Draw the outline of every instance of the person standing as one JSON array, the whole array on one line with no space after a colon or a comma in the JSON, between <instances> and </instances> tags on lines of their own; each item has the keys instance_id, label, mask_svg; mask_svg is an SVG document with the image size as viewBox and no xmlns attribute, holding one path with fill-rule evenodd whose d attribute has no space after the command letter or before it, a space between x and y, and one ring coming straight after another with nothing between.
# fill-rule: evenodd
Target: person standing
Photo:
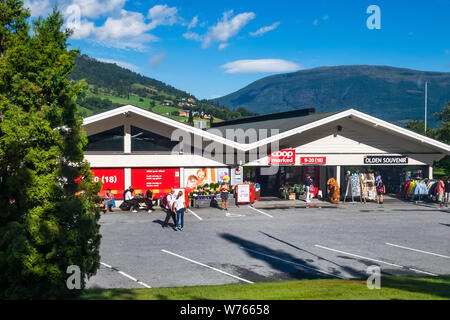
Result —
<instances>
[{"instance_id":1,"label":"person standing","mask_svg":"<svg viewBox=\"0 0 450 320\"><path fill-rule=\"evenodd\" d=\"M445 207L448 207L448 204L450 196L450 178L449 176L445 182Z\"/></svg>"},{"instance_id":2,"label":"person standing","mask_svg":"<svg viewBox=\"0 0 450 320\"><path fill-rule=\"evenodd\" d=\"M307 173L305 181L306 189L306 202L309 203L311 202L310 198L311 194L310 195L312 184L313 186L313 181L310 175L308 174Z\"/></svg>"},{"instance_id":3,"label":"person standing","mask_svg":"<svg viewBox=\"0 0 450 320\"><path fill-rule=\"evenodd\" d=\"M147 190L146 194L145 201L147 208L148 213L150 213L154 210L152 210L153 206L153 202L154 198L153 193L151 190Z\"/></svg>"},{"instance_id":4,"label":"person standing","mask_svg":"<svg viewBox=\"0 0 450 320\"><path fill-rule=\"evenodd\" d=\"M222 209L223 210L229 211L228 210L228 203L229 193L230 189L228 183L225 182L224 181L219 190L221 195L222 205L221 203Z\"/></svg>"},{"instance_id":5,"label":"person standing","mask_svg":"<svg viewBox=\"0 0 450 320\"><path fill-rule=\"evenodd\" d=\"M166 194L166 209L165 207L166 212L166 216L165 220L163 224L163 228L168 228L168 223L171 216L176 227L176 218L174 210L175 210L173 205L176 199L175 195L174 194L175 192L173 188L172 189L171 187L170 192L167 196Z\"/></svg>"},{"instance_id":6,"label":"person standing","mask_svg":"<svg viewBox=\"0 0 450 320\"><path fill-rule=\"evenodd\" d=\"M384 184L382 178L380 177L376 186L377 194L377 203L379 204L383 204L383 194L387 193L386 192L386 189Z\"/></svg>"},{"instance_id":7,"label":"person standing","mask_svg":"<svg viewBox=\"0 0 450 320\"><path fill-rule=\"evenodd\" d=\"M184 215L186 207L185 204L185 198L183 194L183 191L179 191L175 201L174 202L174 206L176 213L176 221L174 229L175 231L180 230L178 231L183 231L184 223Z\"/></svg>"},{"instance_id":8,"label":"person standing","mask_svg":"<svg viewBox=\"0 0 450 320\"><path fill-rule=\"evenodd\" d=\"M437 195L438 201L440 205L440 208L444 207L443 206L443 200L444 202L443 196L444 198L445 185L442 179L439 179L437 189Z\"/></svg>"}]
</instances>

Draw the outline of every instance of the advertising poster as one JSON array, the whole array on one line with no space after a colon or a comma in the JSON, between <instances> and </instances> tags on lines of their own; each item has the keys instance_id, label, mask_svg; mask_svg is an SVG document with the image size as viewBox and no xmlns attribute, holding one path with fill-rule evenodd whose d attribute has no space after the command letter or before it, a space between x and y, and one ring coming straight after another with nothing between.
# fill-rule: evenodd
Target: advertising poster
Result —
<instances>
[{"instance_id":1,"label":"advertising poster","mask_svg":"<svg viewBox=\"0 0 450 320\"><path fill-rule=\"evenodd\" d=\"M250 185L248 184L240 184L242 185L237 185L236 191L237 201L239 203L249 203L250 201Z\"/></svg>"},{"instance_id":2,"label":"advertising poster","mask_svg":"<svg viewBox=\"0 0 450 320\"><path fill-rule=\"evenodd\" d=\"M160 197L170 192L170 188L180 188L180 170L177 168L141 168L137 169L131 169L131 176L132 186L136 191L138 193L144 193L148 190L152 190L155 197Z\"/></svg>"},{"instance_id":3,"label":"advertising poster","mask_svg":"<svg viewBox=\"0 0 450 320\"><path fill-rule=\"evenodd\" d=\"M107 168L109 169L99 168L90 168L94 175L94 182L102 182L102 188L99 195L103 196L106 192L107 189L111 189L111 193L114 195L115 199L123 199L123 192L125 188L124 183L124 169L113 169Z\"/></svg>"},{"instance_id":4,"label":"advertising poster","mask_svg":"<svg viewBox=\"0 0 450 320\"><path fill-rule=\"evenodd\" d=\"M205 184L216 183L222 184L225 181L230 183L230 168L185 168L184 171L184 177L182 185L184 187L190 192L196 190L200 186Z\"/></svg>"}]
</instances>

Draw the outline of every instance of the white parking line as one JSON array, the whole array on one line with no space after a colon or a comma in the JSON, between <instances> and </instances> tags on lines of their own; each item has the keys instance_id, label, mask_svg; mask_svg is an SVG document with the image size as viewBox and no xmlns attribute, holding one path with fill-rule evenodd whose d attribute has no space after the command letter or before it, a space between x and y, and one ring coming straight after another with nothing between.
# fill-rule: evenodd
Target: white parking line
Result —
<instances>
[{"instance_id":1,"label":"white parking line","mask_svg":"<svg viewBox=\"0 0 450 320\"><path fill-rule=\"evenodd\" d=\"M393 266L398 268L407 269L416 272L426 274L433 276L438 276L435 274L415 269L409 268L399 265L379 260L362 256L334 249L326 247L319 245L315 245L316 247L331 251L332 251L346 255L355 257L370 261L378 262L379 263Z\"/></svg>"},{"instance_id":2,"label":"white parking line","mask_svg":"<svg viewBox=\"0 0 450 320\"><path fill-rule=\"evenodd\" d=\"M309 267L305 265L301 264L291 261L282 259L275 256L270 255L266 254L250 249L243 247L239 247L241 248L248 251L253 252L257 254L269 257L273 259L281 261L286 263L295 265L303 268L308 269L321 273L335 277L342 279L346 279L346 278L320 270L315 268Z\"/></svg>"},{"instance_id":3,"label":"white parking line","mask_svg":"<svg viewBox=\"0 0 450 320\"><path fill-rule=\"evenodd\" d=\"M202 221L203 219L194 212L192 210L188 209L186 210L195 216L195 217Z\"/></svg>"},{"instance_id":4,"label":"white parking line","mask_svg":"<svg viewBox=\"0 0 450 320\"><path fill-rule=\"evenodd\" d=\"M102 265L112 270L116 271L120 274L141 285L147 288L151 288L150 286L129 275L124 272L105 263L101 262L100 262Z\"/></svg>"},{"instance_id":5,"label":"white parking line","mask_svg":"<svg viewBox=\"0 0 450 320\"><path fill-rule=\"evenodd\" d=\"M210 266L191 259L185 257L163 249L160 251L167 253L185 260L191 262L208 268L221 273L237 279L244 282L251 284L253 284L254 283L250 281L231 274L216 268Z\"/></svg>"},{"instance_id":6,"label":"white parking line","mask_svg":"<svg viewBox=\"0 0 450 320\"><path fill-rule=\"evenodd\" d=\"M250 208L258 212L271 218L272 218L274 217L262 211L252 207L253 206L247 206Z\"/></svg>"},{"instance_id":7,"label":"white parking line","mask_svg":"<svg viewBox=\"0 0 450 320\"><path fill-rule=\"evenodd\" d=\"M386 245L388 245L404 249L418 252L422 253L436 256L448 259L450 259L450 256L447 256L430 252L416 249L411 248L398 245L390 243L386 243Z\"/></svg>"}]
</instances>

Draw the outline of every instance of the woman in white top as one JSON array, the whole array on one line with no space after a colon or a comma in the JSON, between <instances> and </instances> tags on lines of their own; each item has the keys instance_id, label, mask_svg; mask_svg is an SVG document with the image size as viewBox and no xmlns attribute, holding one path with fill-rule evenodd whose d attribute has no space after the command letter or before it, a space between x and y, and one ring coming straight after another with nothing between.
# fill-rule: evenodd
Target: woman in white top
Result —
<instances>
[{"instance_id":1,"label":"woman in white top","mask_svg":"<svg viewBox=\"0 0 450 320\"><path fill-rule=\"evenodd\" d=\"M175 231L179 230L182 231L184 226L184 222L185 202L185 198L183 194L183 191L179 191L173 205L175 209L176 213L176 225L174 228ZM180 225L180 221L181 219L181 223Z\"/></svg>"}]
</instances>

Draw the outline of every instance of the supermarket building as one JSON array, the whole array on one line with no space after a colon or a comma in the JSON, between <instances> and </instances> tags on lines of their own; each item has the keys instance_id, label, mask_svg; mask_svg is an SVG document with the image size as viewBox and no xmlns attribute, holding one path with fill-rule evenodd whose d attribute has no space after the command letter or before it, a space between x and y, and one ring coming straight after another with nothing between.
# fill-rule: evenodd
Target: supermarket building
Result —
<instances>
[{"instance_id":1,"label":"supermarket building","mask_svg":"<svg viewBox=\"0 0 450 320\"><path fill-rule=\"evenodd\" d=\"M125 188L132 185L137 191L151 189L157 194L165 194L170 187L182 188L202 183L219 182L228 175L233 185L249 181L261 183L262 196L277 196L281 185L301 183L307 173L312 175L320 189L325 190L327 180L334 176L343 187L345 172L358 170L363 171L369 168L378 170L388 179L393 193L403 179L418 177L433 178L433 163L450 154L450 146L353 109L335 112L316 114L313 108L218 123L208 130L201 130L143 109L128 105L86 118L83 123L89 141L85 154L97 179L103 181L103 189L111 189L119 200Z\"/></svg>"}]
</instances>

